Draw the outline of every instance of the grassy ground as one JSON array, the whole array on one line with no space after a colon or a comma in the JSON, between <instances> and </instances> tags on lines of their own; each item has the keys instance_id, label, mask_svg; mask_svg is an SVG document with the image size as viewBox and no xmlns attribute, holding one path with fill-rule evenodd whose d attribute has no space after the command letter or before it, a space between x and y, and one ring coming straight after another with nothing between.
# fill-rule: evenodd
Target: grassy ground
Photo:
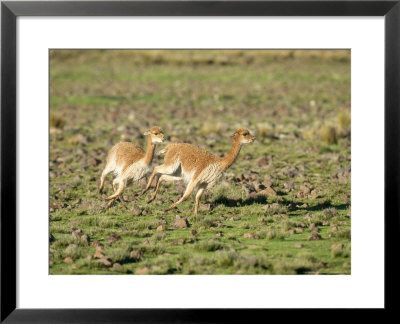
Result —
<instances>
[{"instance_id":1,"label":"grassy ground","mask_svg":"<svg viewBox=\"0 0 400 324\"><path fill-rule=\"evenodd\" d=\"M50 54L50 274L350 274L351 237L350 224L350 53L346 51L56 51ZM243 148L236 162L226 173L222 181L203 197L200 214L192 214L194 196L171 212L164 212L165 207L180 197L184 189L182 184L163 185L156 200L148 205L144 196L138 196L146 181L132 184L127 188L121 201L105 212L105 198L98 193L99 178L109 149L121 139L145 147L143 132L153 125L160 125L172 143L182 141L196 144L221 157L230 149L230 136L238 127L247 127L257 136L257 141ZM106 184L106 195L111 193L111 175ZM162 156L155 156L153 165L162 164ZM161 144L155 151L161 150L166 144Z\"/></svg>"}]
</instances>

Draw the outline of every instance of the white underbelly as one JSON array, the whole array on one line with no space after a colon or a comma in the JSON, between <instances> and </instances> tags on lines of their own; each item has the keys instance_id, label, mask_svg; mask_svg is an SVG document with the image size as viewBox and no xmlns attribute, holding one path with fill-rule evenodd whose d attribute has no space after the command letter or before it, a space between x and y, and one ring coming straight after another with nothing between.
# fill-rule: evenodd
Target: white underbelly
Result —
<instances>
[{"instance_id":1,"label":"white underbelly","mask_svg":"<svg viewBox=\"0 0 400 324\"><path fill-rule=\"evenodd\" d=\"M222 174L222 170L219 164L215 163L214 163L205 168L200 174L198 180L198 181L201 185L201 183L207 184L208 189L209 188L215 185L216 182L220 179Z\"/></svg>"},{"instance_id":2,"label":"white underbelly","mask_svg":"<svg viewBox=\"0 0 400 324\"><path fill-rule=\"evenodd\" d=\"M126 179L134 181L137 181L141 179L147 174L151 171L149 166L145 164L143 160L141 160L131 165L125 170L123 175Z\"/></svg>"},{"instance_id":3,"label":"white underbelly","mask_svg":"<svg viewBox=\"0 0 400 324\"><path fill-rule=\"evenodd\" d=\"M181 178L186 184L193 180L194 180L199 184L206 184L208 188L214 186L217 181L221 178L222 173L222 169L218 163L214 163L205 168L199 175L197 179L193 179L193 177L196 172L195 168L189 171L185 170L181 167L177 167L175 172L173 175Z\"/></svg>"}]
</instances>

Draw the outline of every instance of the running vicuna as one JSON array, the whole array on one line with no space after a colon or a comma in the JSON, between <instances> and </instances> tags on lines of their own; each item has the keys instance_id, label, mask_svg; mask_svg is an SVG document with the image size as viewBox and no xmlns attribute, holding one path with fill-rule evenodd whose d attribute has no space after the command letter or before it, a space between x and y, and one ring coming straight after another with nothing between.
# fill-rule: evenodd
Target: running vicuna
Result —
<instances>
[{"instance_id":1,"label":"running vicuna","mask_svg":"<svg viewBox=\"0 0 400 324\"><path fill-rule=\"evenodd\" d=\"M227 170L235 161L240 151L242 145L253 142L256 138L246 129L240 128L232 136L233 140L230 152L224 157L220 158L200 148L190 144L170 144L160 153L166 153L163 165L155 167L153 172L150 177L147 185L142 194L148 190L155 176L159 175L154 192L148 201L150 202L155 199L161 182L164 181L174 181L183 180L188 184L182 198L170 206L167 210L171 210L180 204L189 197L194 189L197 188L194 213L198 214L199 202L201 197L205 190L212 187L225 170Z\"/></svg>"},{"instance_id":2,"label":"running vicuna","mask_svg":"<svg viewBox=\"0 0 400 324\"><path fill-rule=\"evenodd\" d=\"M106 209L108 209L112 204L123 192L125 187L129 181L137 181L143 178L146 174L150 172L150 165L152 161L156 144L164 141L164 135L162 131L159 127L153 127L144 133L145 136L148 136L146 152L144 152L131 143L125 142L121 142L112 147L107 156L107 162L101 176L99 191L102 193L105 179L108 173L114 172L115 177L112 184L115 193L106 198L111 201L107 204Z\"/></svg>"}]
</instances>

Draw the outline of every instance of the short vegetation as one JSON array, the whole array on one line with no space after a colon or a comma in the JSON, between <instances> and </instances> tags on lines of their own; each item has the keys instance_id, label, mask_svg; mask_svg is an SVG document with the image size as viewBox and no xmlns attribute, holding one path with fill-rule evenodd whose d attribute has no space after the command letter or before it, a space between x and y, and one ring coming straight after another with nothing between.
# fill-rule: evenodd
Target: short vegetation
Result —
<instances>
[{"instance_id":1,"label":"short vegetation","mask_svg":"<svg viewBox=\"0 0 400 324\"><path fill-rule=\"evenodd\" d=\"M351 268L351 184L350 51L173 51L55 50L50 52L50 199L49 203L50 241L49 261L51 274L351 274ZM202 197L198 215L193 214L194 194L176 209L165 212L166 208L181 197L185 186L180 183L161 185L156 199L148 205L146 201L152 190L140 197L147 179L129 185L119 200L106 211L106 197L112 194L111 175L107 178L102 196L98 191L100 176L105 164L108 150L122 139L146 148L144 133L152 125L160 125L169 142L185 142L195 144L220 157L231 147L229 136L238 128L248 128L256 137L256 141L244 147L235 162L216 186ZM164 142L156 150L153 166L162 164L162 156L157 153L164 147Z\"/></svg>"}]
</instances>

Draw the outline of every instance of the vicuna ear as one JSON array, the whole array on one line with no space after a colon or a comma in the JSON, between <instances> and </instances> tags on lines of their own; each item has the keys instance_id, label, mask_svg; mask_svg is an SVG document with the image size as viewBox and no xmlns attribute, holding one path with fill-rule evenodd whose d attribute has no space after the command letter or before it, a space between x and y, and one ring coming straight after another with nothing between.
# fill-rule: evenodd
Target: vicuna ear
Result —
<instances>
[{"instance_id":1,"label":"vicuna ear","mask_svg":"<svg viewBox=\"0 0 400 324\"><path fill-rule=\"evenodd\" d=\"M234 133L229 137L234 138L237 133L236 132Z\"/></svg>"},{"instance_id":2,"label":"vicuna ear","mask_svg":"<svg viewBox=\"0 0 400 324\"><path fill-rule=\"evenodd\" d=\"M148 136L146 135L150 135L150 131L148 131L150 130L146 131L143 135Z\"/></svg>"}]
</instances>

